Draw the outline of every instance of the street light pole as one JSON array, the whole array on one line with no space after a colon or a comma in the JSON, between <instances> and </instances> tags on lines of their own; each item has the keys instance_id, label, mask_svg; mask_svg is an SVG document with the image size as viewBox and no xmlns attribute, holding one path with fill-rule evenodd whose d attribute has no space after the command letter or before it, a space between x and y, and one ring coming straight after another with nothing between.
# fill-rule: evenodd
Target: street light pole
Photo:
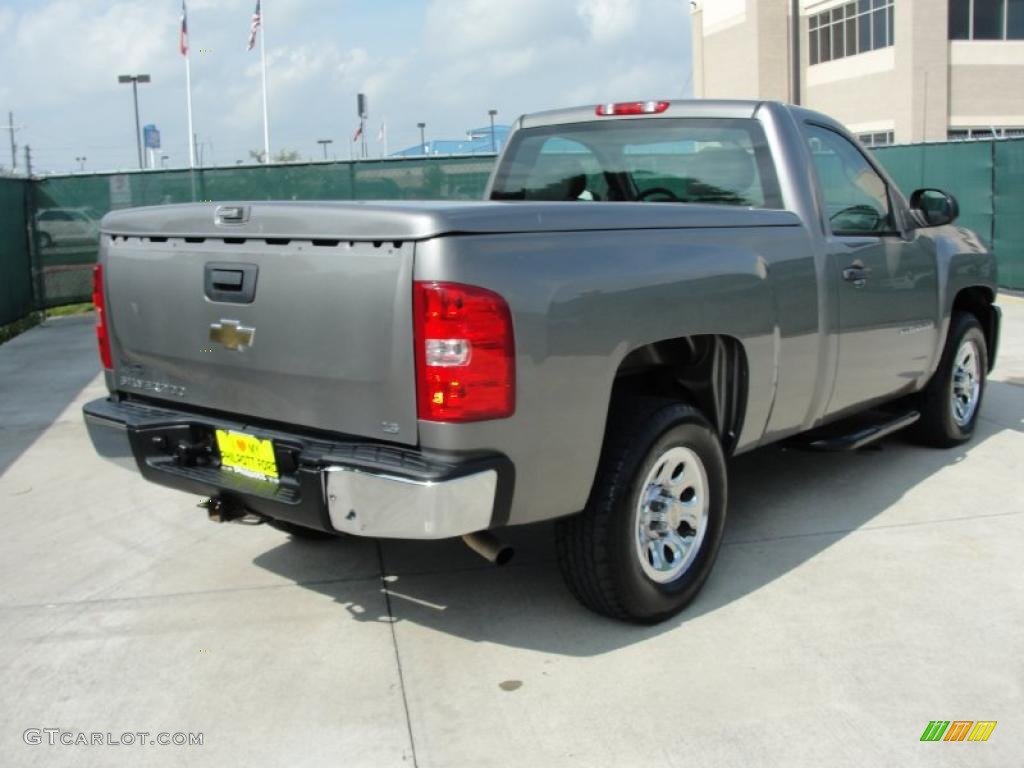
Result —
<instances>
[{"instance_id":1,"label":"street light pole","mask_svg":"<svg viewBox=\"0 0 1024 768\"><path fill-rule=\"evenodd\" d=\"M17 147L15 139L15 130L13 116L13 112L9 110L9 124L8 129L10 133L11 163L12 172L16 172L17 160L16 156L17 152Z\"/></svg>"},{"instance_id":2,"label":"street light pole","mask_svg":"<svg viewBox=\"0 0 1024 768\"><path fill-rule=\"evenodd\" d=\"M490 117L490 152L497 154L498 152L498 143L495 139L495 116L498 114L498 110L487 110L487 113Z\"/></svg>"},{"instance_id":3,"label":"street light pole","mask_svg":"<svg viewBox=\"0 0 1024 768\"><path fill-rule=\"evenodd\" d=\"M427 154L425 139L425 135L424 131L426 124L425 122L420 122L416 124L420 131L421 139L421 151L423 155Z\"/></svg>"},{"instance_id":4,"label":"street light pole","mask_svg":"<svg viewBox=\"0 0 1024 768\"><path fill-rule=\"evenodd\" d=\"M791 60L791 99L793 104L801 105L801 60L800 37L801 29L800 6L799 0L792 0L790 12Z\"/></svg>"},{"instance_id":5,"label":"street light pole","mask_svg":"<svg viewBox=\"0 0 1024 768\"><path fill-rule=\"evenodd\" d=\"M326 160L328 159L327 154L327 146L332 143L333 143L333 139L321 139L316 142L321 145L323 150L323 159Z\"/></svg>"},{"instance_id":6,"label":"street light pole","mask_svg":"<svg viewBox=\"0 0 1024 768\"><path fill-rule=\"evenodd\" d=\"M132 83L133 92L134 112L135 117L136 136L138 159L140 169L144 169L142 146L141 127L139 113L137 87L139 83L149 83L151 79L149 74L140 74L136 75L118 75L118 82L122 84Z\"/></svg>"},{"instance_id":7,"label":"street light pole","mask_svg":"<svg viewBox=\"0 0 1024 768\"><path fill-rule=\"evenodd\" d=\"M85 156L76 156L75 160L79 163L80 167L80 172L84 172L84 165L87 159Z\"/></svg>"}]
</instances>

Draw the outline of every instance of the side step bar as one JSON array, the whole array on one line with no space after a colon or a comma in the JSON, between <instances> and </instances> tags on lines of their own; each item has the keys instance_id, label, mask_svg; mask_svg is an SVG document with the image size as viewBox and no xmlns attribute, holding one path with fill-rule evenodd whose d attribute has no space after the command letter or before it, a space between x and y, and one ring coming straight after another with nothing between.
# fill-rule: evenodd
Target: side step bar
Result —
<instances>
[{"instance_id":1,"label":"side step bar","mask_svg":"<svg viewBox=\"0 0 1024 768\"><path fill-rule=\"evenodd\" d=\"M844 423L840 422L820 430L814 430L806 436L806 440L798 442L801 446L812 450L832 452L847 451L855 451L913 424L920 419L920 413L915 410L897 414L889 414L887 419L867 424L863 422L844 425L857 427L852 431L836 432L843 429Z\"/></svg>"}]
</instances>

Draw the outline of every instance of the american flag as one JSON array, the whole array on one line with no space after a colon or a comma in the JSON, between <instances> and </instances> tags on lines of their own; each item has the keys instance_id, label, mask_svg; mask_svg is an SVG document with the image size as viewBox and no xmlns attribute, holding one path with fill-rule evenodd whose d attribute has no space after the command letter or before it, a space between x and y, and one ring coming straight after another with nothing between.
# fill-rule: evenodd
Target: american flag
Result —
<instances>
[{"instance_id":1,"label":"american flag","mask_svg":"<svg viewBox=\"0 0 1024 768\"><path fill-rule=\"evenodd\" d=\"M357 141L362 135L363 129L362 124L356 128L356 129L352 137L353 142Z\"/></svg>"},{"instance_id":2,"label":"american flag","mask_svg":"<svg viewBox=\"0 0 1024 768\"><path fill-rule=\"evenodd\" d=\"M188 57L188 42L187 19L185 0L183 0L182 5L181 24L179 38L179 46L181 55Z\"/></svg>"},{"instance_id":3,"label":"american flag","mask_svg":"<svg viewBox=\"0 0 1024 768\"><path fill-rule=\"evenodd\" d=\"M257 0L255 9L252 16L250 32L247 44L247 50L252 50L255 44L257 33L261 25L261 15L260 0Z\"/></svg>"}]
</instances>

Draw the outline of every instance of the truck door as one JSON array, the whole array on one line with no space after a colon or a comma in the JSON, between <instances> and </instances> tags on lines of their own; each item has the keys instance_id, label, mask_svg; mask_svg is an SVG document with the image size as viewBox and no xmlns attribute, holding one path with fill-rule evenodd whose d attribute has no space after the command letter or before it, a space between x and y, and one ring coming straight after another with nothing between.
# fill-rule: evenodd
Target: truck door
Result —
<instances>
[{"instance_id":1,"label":"truck door","mask_svg":"<svg viewBox=\"0 0 1024 768\"><path fill-rule=\"evenodd\" d=\"M829 279L838 282L839 327L838 370L827 413L835 413L865 402L906 391L927 369L938 340L936 250L929 239L899 232L888 185L853 141L835 131L809 122L804 126L819 184L821 201L827 214L826 244Z\"/></svg>"}]
</instances>

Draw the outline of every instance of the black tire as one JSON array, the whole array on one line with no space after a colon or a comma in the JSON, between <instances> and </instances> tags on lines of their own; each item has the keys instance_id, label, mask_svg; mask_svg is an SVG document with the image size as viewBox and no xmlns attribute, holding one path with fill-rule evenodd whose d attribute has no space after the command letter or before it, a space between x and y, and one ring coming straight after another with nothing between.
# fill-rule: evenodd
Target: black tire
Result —
<instances>
[{"instance_id":1,"label":"black tire","mask_svg":"<svg viewBox=\"0 0 1024 768\"><path fill-rule=\"evenodd\" d=\"M336 533L332 533L311 528L280 520L269 520L268 523L271 527L286 533L295 538L312 541L322 541L335 540L344 534Z\"/></svg>"},{"instance_id":2,"label":"black tire","mask_svg":"<svg viewBox=\"0 0 1024 768\"><path fill-rule=\"evenodd\" d=\"M694 599L708 577L716 557L724 529L727 504L727 478L725 461L720 441L702 414L691 406L669 400L641 398L613 409L598 473L584 512L560 521L556 530L558 558L561 572L571 592L585 607L608 617L640 623L656 623L673 616ZM666 451L679 446L693 451L703 466L707 483L708 513L703 539L690 565L669 583L658 583L645 573L638 550L638 507L645 480Z\"/></svg>"},{"instance_id":3,"label":"black tire","mask_svg":"<svg viewBox=\"0 0 1024 768\"><path fill-rule=\"evenodd\" d=\"M913 435L918 442L930 446L944 448L952 447L968 441L973 435L982 403L988 369L987 345L982 327L974 315L966 312L955 312L952 317L946 343L938 367L924 390L918 395L917 402L921 417L914 428ZM954 378L957 367L957 353L968 343L973 343L977 359L977 380L979 388L976 404L970 418L961 424L954 416L953 401Z\"/></svg>"}]
</instances>

